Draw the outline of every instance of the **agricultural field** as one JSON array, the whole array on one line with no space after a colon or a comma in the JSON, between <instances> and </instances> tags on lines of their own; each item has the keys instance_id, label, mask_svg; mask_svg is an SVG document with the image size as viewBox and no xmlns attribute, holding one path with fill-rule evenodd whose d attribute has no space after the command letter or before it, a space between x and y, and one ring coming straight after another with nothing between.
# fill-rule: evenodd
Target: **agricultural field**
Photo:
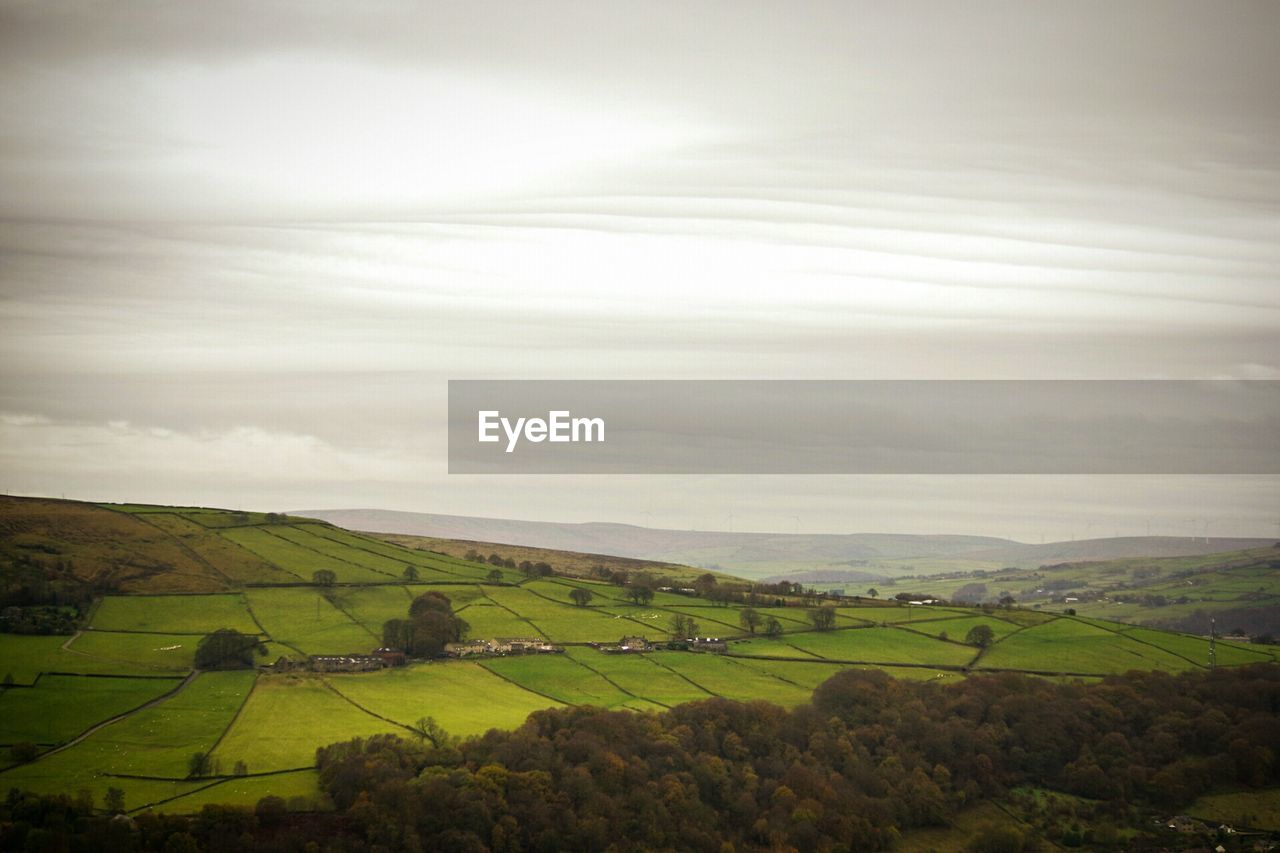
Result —
<instances>
[{"instance_id":1,"label":"agricultural field","mask_svg":"<svg viewBox=\"0 0 1280 853\"><path fill-rule=\"evenodd\" d=\"M427 716L458 737L519 726L533 711L564 705L591 705L646 713L713 696L799 705L826 679L846 668L880 668L896 677L947 683L981 670L1017 670L1058 678L1095 679L1132 668L1177 671L1208 666L1206 638L1036 609L917 605L865 600L839 605L832 630L818 631L801 597L756 608L762 622L753 635L741 622L742 607L660 590L644 605L634 604L625 587L577 577L535 577L462 558L353 533L311 520L204 509L7 501L0 512L18 508L0 543L0 565L21 579L36 571L91 590L91 603L75 635L43 636L0 634L0 662L9 687L0 692L0 746L31 741L42 754L22 765L8 751L0 762L0 786L49 791L88 789L99 803L108 786L124 790L128 811L191 812L216 801L250 805L269 792L304 810L324 806L313 767L318 746L385 731L410 736L410 727ZM411 600L429 590L444 593L468 628L467 638L539 637L565 647L562 654L431 661L374 672L320 673L305 671L307 655L367 653L381 644L383 622L406 618ZM193 672L194 651L203 636L224 627L258 636L268 651L252 670ZM727 655L662 648L643 654L607 654L595 648L634 634L665 645L678 615L695 619L701 636L720 636L728 642ZM1218 666L1275 661L1278 647L1217 640ZM1267 579L1258 567L1240 566L1232 595ZM991 627L994 641L984 650L965 641L975 625ZM212 765L188 779L192 754L210 752ZM283 655L304 667L277 671L271 665ZM332 571L333 584L313 584L313 571ZM572 601L575 587L592 592L585 607ZM765 637L763 621L773 618L783 634Z\"/></svg>"},{"instance_id":2,"label":"agricultural field","mask_svg":"<svg viewBox=\"0 0 1280 853\"><path fill-rule=\"evenodd\" d=\"M25 741L48 747L64 743L99 722L132 710L172 690L182 682L181 678L96 677L79 675L43 675L33 687L7 689L0 693L0 745L6 746Z\"/></svg>"},{"instance_id":3,"label":"agricultural field","mask_svg":"<svg viewBox=\"0 0 1280 853\"><path fill-rule=\"evenodd\" d=\"M221 628L232 628L248 633L257 633L257 628L247 609L244 597L240 594L222 594L218 595L106 596L94 612L89 628L102 631L163 633L180 634L205 634Z\"/></svg>"}]
</instances>

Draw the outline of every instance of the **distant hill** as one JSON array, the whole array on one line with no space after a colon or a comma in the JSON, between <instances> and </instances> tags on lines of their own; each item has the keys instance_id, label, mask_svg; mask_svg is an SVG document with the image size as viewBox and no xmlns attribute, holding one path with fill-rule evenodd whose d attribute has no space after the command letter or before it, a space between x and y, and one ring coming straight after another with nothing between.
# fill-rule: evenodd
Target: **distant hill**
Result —
<instances>
[{"instance_id":1,"label":"distant hill","mask_svg":"<svg viewBox=\"0 0 1280 853\"><path fill-rule=\"evenodd\" d=\"M921 572L920 567L884 565L884 561L959 561L1030 567L1059 562L1146 557L1190 556L1271 545L1270 539L1127 537L1059 542L1034 545L1001 538L981 536L856 533L848 534L811 534L676 530L612 523L559 523L365 509L301 510L298 514L321 519L352 530L500 543L586 553L604 554L719 569L754 578L817 570L849 571L851 580Z\"/></svg>"}]
</instances>

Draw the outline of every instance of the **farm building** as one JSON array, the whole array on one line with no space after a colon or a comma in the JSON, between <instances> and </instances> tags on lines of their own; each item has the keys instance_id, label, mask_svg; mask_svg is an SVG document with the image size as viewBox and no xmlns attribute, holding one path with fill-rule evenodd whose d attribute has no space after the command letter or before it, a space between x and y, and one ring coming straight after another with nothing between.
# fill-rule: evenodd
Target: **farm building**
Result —
<instances>
[{"instance_id":1,"label":"farm building","mask_svg":"<svg viewBox=\"0 0 1280 853\"><path fill-rule=\"evenodd\" d=\"M652 650L652 646L646 638L642 636L627 636L622 638L617 645L600 647L600 651L607 653L629 653L646 652Z\"/></svg>"},{"instance_id":2,"label":"farm building","mask_svg":"<svg viewBox=\"0 0 1280 853\"><path fill-rule=\"evenodd\" d=\"M445 645L445 653L451 657L463 657L486 654L491 651L490 644L482 640L470 640L465 642L449 643Z\"/></svg>"},{"instance_id":3,"label":"farm building","mask_svg":"<svg viewBox=\"0 0 1280 853\"><path fill-rule=\"evenodd\" d=\"M313 671L322 672L361 672L379 670L387 665L383 659L374 655L318 655L310 657L310 667Z\"/></svg>"},{"instance_id":4,"label":"farm building","mask_svg":"<svg viewBox=\"0 0 1280 853\"><path fill-rule=\"evenodd\" d=\"M727 643L723 640L719 638L705 637L695 637L690 642L690 648L697 651L718 652L723 652L727 651Z\"/></svg>"},{"instance_id":5,"label":"farm building","mask_svg":"<svg viewBox=\"0 0 1280 853\"><path fill-rule=\"evenodd\" d=\"M399 649L384 647L373 650L372 655L381 659L389 667L403 666L406 662L406 653Z\"/></svg>"}]
</instances>

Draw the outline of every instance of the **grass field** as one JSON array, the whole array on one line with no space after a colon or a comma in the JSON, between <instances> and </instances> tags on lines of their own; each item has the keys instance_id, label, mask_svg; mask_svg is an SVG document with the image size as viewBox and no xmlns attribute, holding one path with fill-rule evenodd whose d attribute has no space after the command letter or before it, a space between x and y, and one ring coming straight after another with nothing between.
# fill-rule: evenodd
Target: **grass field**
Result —
<instances>
[{"instance_id":1,"label":"grass field","mask_svg":"<svg viewBox=\"0 0 1280 853\"><path fill-rule=\"evenodd\" d=\"M1203 796L1187 807L1187 814L1209 821L1214 825L1225 823L1239 829L1267 830L1274 832L1280 831L1280 789L1267 789L1215 794Z\"/></svg>"},{"instance_id":2,"label":"grass field","mask_svg":"<svg viewBox=\"0 0 1280 853\"><path fill-rule=\"evenodd\" d=\"M270 588L249 590L246 595L253 614L274 641L297 649L303 654L328 654L365 653L381 644L381 634L361 626L336 607L314 588Z\"/></svg>"},{"instance_id":3,"label":"grass field","mask_svg":"<svg viewBox=\"0 0 1280 853\"><path fill-rule=\"evenodd\" d=\"M250 773L314 767L316 748L341 740L382 732L404 732L395 725L379 719L353 705L327 686L320 677L308 675L264 675L258 681L244 707L213 753L221 762L223 771L229 773L237 761L244 761Z\"/></svg>"},{"instance_id":4,"label":"grass field","mask_svg":"<svg viewBox=\"0 0 1280 853\"><path fill-rule=\"evenodd\" d=\"M478 734L493 728L516 728L532 711L554 706L557 702L529 691L507 681L478 664L465 662L451 662L414 665L366 675L334 675L329 682L345 696L376 713L409 726L422 717L432 716L451 734L463 735Z\"/></svg>"},{"instance_id":5,"label":"grass field","mask_svg":"<svg viewBox=\"0 0 1280 853\"><path fill-rule=\"evenodd\" d=\"M92 658L106 665L135 666L149 672L183 672L191 670L199 636L143 633L120 633L100 631L84 631L67 646L67 650L79 656Z\"/></svg>"},{"instance_id":6,"label":"grass field","mask_svg":"<svg viewBox=\"0 0 1280 853\"><path fill-rule=\"evenodd\" d=\"M45 675L35 687L7 689L0 694L0 746L25 741L47 746L63 743L99 722L131 710L171 690L181 682L180 678L142 678Z\"/></svg>"},{"instance_id":7,"label":"grass field","mask_svg":"<svg viewBox=\"0 0 1280 853\"><path fill-rule=\"evenodd\" d=\"M16 684L33 684L42 672L130 675L157 675L155 668L137 662L112 660L75 653L61 648L72 638L64 636L37 636L0 634L0 677L11 676Z\"/></svg>"},{"instance_id":8,"label":"grass field","mask_svg":"<svg viewBox=\"0 0 1280 853\"><path fill-rule=\"evenodd\" d=\"M1081 620L1063 618L1026 629L996 643L987 650L977 665L981 668L999 668L1048 672L1096 674L1120 673L1132 669L1179 671L1191 668L1197 665L1164 649L1141 643L1118 632L1109 631Z\"/></svg>"},{"instance_id":9,"label":"grass field","mask_svg":"<svg viewBox=\"0 0 1280 853\"><path fill-rule=\"evenodd\" d=\"M949 666L962 666L975 658L978 649L954 642L945 642L911 631L895 628L873 627L793 634L777 640L762 638L730 644L730 650L734 655L802 657L807 655L796 653L796 649L813 657L835 661L898 664L931 664Z\"/></svg>"},{"instance_id":10,"label":"grass field","mask_svg":"<svg viewBox=\"0 0 1280 853\"><path fill-rule=\"evenodd\" d=\"M750 635L740 622L741 607L662 591L643 607L631 603L624 587L577 578L526 579L520 571L500 570L501 584L488 582L491 565L372 538L307 520L194 508L112 506L8 499L0 503L8 529L0 538L0 560L45 555L23 566L114 583L123 593L99 598L88 629L73 637L0 634L0 672L22 686L0 693L0 745L27 740L50 746L71 742L104 719L126 716L25 766L0 767L0 786L71 792L86 786L99 798L108 786L122 787L130 810L161 802L165 811L190 811L212 801L251 804L268 792L296 800L295 807L312 808L318 800L314 749L353 736L405 730L422 717L433 717L449 732L463 736L519 726L532 711L563 704L649 711L715 696L796 705L840 669L877 666L898 678L960 680L969 666L1091 678L1132 669L1184 670L1208 665L1208 644L1205 638L1087 618L1062 616L1058 609L994 609L863 602L837 610L836 631L815 632L806 606L757 607L760 616L779 620L783 636ZM561 654L422 663L369 674L207 672L152 707L137 709L179 684L191 671L195 648L204 633L226 627L265 636L271 662L282 655L366 653L380 644L382 623L406 616L413 597L429 589L448 595L473 638L540 637L571 645ZM1247 596L1265 596L1276 571L1246 562L1212 568L1206 558L1183 558L1184 569L1210 574L1174 578L1164 565L1149 589L1199 589L1201 604L1226 607ZM697 619L700 634L728 638L728 656L665 650L642 655L609 655L586 646L636 634L664 641L677 614ZM250 775L225 779L185 780L190 753L213 748L224 774L243 761ZM1278 648L1218 640L1217 663L1223 667L1275 659ZM1133 565L1075 568L1089 585L1135 580L1153 567L1136 561ZM1056 570L994 572L987 585L1019 592L1018 577L1038 585ZM979 623L992 627L996 642L982 652L962 640ZM493 553L557 563L547 552L493 546ZM338 584L325 589L311 585L312 571L333 570ZM590 606L578 607L569 596L575 587L592 591ZM1224 796L1205 808L1249 808ZM146 680L85 675L160 675ZM418 581L405 583L405 566L416 569Z\"/></svg>"},{"instance_id":11,"label":"grass field","mask_svg":"<svg viewBox=\"0 0 1280 853\"><path fill-rule=\"evenodd\" d=\"M257 674L241 671L202 674L177 694L162 702L97 731L78 744L34 762L0 773L0 785L54 793L87 788L100 798L107 787L116 786L125 789L130 809L199 786L181 780L186 776L188 759L194 751L207 750L215 744L247 696ZM116 774L162 777L172 780L120 779Z\"/></svg>"},{"instance_id":12,"label":"grass field","mask_svg":"<svg viewBox=\"0 0 1280 853\"><path fill-rule=\"evenodd\" d=\"M246 633L257 633L258 629L246 609L244 597L240 594L219 595L109 596L103 598L93 616L91 627L97 630L195 634L205 634L221 628L231 628Z\"/></svg>"}]
</instances>

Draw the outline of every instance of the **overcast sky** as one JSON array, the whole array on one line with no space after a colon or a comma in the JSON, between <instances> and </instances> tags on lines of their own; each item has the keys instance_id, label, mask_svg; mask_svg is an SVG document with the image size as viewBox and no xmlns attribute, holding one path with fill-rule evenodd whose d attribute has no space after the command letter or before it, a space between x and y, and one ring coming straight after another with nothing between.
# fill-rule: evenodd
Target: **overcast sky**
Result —
<instances>
[{"instance_id":1,"label":"overcast sky","mask_svg":"<svg viewBox=\"0 0 1280 853\"><path fill-rule=\"evenodd\" d=\"M1257 2L543 3L0 3L0 492L277 509L355 506L566 521L607 520L676 527L978 533L1028 539L1152 532L1276 535L1280 478L463 477L446 475L444 400L448 378L1280 378L1280 3Z\"/></svg>"}]
</instances>

